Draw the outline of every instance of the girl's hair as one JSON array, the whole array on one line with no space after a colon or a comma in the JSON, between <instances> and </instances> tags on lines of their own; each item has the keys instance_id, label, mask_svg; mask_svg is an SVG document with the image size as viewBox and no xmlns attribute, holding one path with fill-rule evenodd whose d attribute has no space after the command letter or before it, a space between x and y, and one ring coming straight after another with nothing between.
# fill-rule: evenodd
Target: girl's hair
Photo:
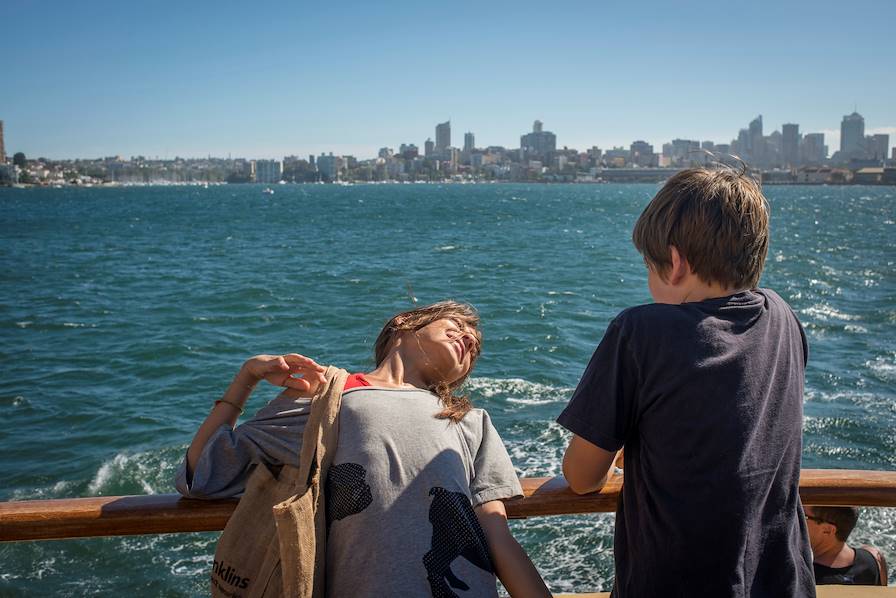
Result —
<instances>
[{"instance_id":1,"label":"girl's hair","mask_svg":"<svg viewBox=\"0 0 896 598\"><path fill-rule=\"evenodd\" d=\"M439 396L444 408L438 416L458 423L472 407L468 395L455 395L454 391L466 381L481 351L482 335L478 328L480 321L478 314L471 305L452 301L442 301L434 304L400 313L394 316L386 323L375 342L374 349L375 361L377 368L387 356L396 338L401 332L418 330L435 321L442 319L450 319L455 321L461 329L473 339L473 345L470 351L470 367L460 379L450 382L442 380L431 385L428 389Z\"/></svg>"}]
</instances>

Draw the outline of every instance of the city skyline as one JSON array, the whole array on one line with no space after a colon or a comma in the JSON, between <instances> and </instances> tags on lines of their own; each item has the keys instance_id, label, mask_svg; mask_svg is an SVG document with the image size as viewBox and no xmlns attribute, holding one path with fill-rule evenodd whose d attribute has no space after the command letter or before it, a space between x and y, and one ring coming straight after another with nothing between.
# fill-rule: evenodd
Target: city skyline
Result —
<instances>
[{"instance_id":1,"label":"city skyline","mask_svg":"<svg viewBox=\"0 0 896 598\"><path fill-rule=\"evenodd\" d=\"M433 124L434 132L424 136L426 141L408 140L394 143L374 144L368 153L351 153L338 151L339 144L328 144L326 148L316 152L287 151L277 154L263 154L259 155L236 151L222 155L211 153L193 156L181 154L156 155L145 152L131 153L113 152L82 156L55 156L45 153L25 153L28 158L44 157L52 160L91 159L113 156L128 158L139 156L165 160L177 158L194 159L227 157L266 160L280 160L288 156L310 156L325 155L352 156L361 159L382 156L383 150L388 149L402 153L405 147L411 146L419 149L421 155L429 156L430 152L424 152L425 147L431 143L434 151L443 151L448 148L460 149L466 147L468 139L478 138L478 133L468 128L463 129L464 144L452 143L451 119L444 122ZM798 125L797 133L801 139L808 134L823 135L823 146L828 149L826 158L832 157L841 146L841 127L816 130L807 130L797 118L766 130L766 135L775 132L782 133L787 126ZM645 143L645 137L633 138L628 141L614 145L604 145L593 143L577 146L565 143L554 130L557 149L569 148L584 151L597 147L603 150L628 149L634 144ZM478 149L494 146L517 149L523 146L522 142L533 133L540 134L543 121L535 119L531 129L521 131L515 144L482 143L471 147ZM896 127L880 127L868 126L868 120L863 118L865 136L888 135L890 142L886 155L896 146ZM710 141L718 145L737 141L737 133L714 139L692 135L678 135L675 139L689 139L699 142ZM662 147L670 143L672 139L650 141L648 136L646 143L653 146L655 153L661 153ZM759 120L761 127L764 116L760 113L752 122ZM444 145L434 142L441 134ZM844 121L849 120L850 114L845 114L840 117ZM0 123L0 140L2 140L3 125ZM738 129L738 125L732 125L732 133ZM15 148L8 155L22 150ZM7 136L6 146L8 151L10 147Z\"/></svg>"},{"instance_id":2,"label":"city skyline","mask_svg":"<svg viewBox=\"0 0 896 598\"><path fill-rule=\"evenodd\" d=\"M373 156L379 147L413 143L420 146L433 134L432 123L451 120L457 133L474 132L479 145L513 146L535 118L551 125L561 147L624 146L639 138L656 146L677 137L728 141L739 124L761 112L771 129L796 121L804 132L824 132L829 145L836 148L840 118L856 109L866 118L868 132L896 134L896 83L885 67L896 59L892 38L896 4L883 0L854 2L845 13L842 6L802 0L784 5L763 1L708 11L705 4L646 2L630 7L570 2L563 11L545 11L542 4L521 2L512 11L500 6L458 3L445 7L398 2L385 9L364 3L342 2L337 9L272 1L263 12L225 3L125 5L102 1L74 5L60 4L50 11L34 3L14 3L4 13L11 26L0 38L0 52L11 58L4 71L4 93L0 95L0 117L6 121L6 151L57 158L110 155L196 156L238 154L264 158L325 153Z\"/></svg>"}]
</instances>

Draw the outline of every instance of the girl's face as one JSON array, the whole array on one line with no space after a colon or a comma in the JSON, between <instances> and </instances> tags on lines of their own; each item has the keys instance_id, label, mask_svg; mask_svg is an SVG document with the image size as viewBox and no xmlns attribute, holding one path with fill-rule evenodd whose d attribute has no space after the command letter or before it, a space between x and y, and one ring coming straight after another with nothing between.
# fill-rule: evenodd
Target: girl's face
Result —
<instances>
[{"instance_id":1,"label":"girl's face","mask_svg":"<svg viewBox=\"0 0 896 598\"><path fill-rule=\"evenodd\" d=\"M473 331L462 322L449 318L444 318L435 321L415 331L409 333L408 348L413 352L416 348L420 353L419 366L424 370L431 382L443 382L452 383L464 377L469 371L479 351L479 343Z\"/></svg>"}]
</instances>

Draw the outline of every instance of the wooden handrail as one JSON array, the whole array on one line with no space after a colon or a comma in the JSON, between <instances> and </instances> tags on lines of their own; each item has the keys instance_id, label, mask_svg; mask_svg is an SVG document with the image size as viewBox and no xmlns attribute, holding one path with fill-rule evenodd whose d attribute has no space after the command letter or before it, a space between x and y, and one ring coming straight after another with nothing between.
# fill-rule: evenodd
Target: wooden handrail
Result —
<instances>
[{"instance_id":1,"label":"wooden handrail","mask_svg":"<svg viewBox=\"0 0 896 598\"><path fill-rule=\"evenodd\" d=\"M6 502L0 503L0 541L44 540L83 537L210 531L222 530L238 502L236 499L211 501L186 499L174 494L140 496L104 497ZM896 507L896 472L848 470L810 470L801 471L800 496L805 505L846 505ZM582 496L573 494L563 478L522 478L524 498L505 501L508 515L515 518L614 511L622 485L622 476L613 476L600 492Z\"/></svg>"}]
</instances>

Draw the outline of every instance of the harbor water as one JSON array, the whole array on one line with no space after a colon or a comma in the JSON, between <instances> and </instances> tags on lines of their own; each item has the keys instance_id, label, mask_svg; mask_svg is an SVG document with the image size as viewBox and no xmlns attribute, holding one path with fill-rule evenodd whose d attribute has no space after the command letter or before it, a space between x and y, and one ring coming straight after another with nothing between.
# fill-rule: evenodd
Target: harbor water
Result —
<instances>
[{"instance_id":1,"label":"harbor water","mask_svg":"<svg viewBox=\"0 0 896 598\"><path fill-rule=\"evenodd\" d=\"M630 242L631 228L658 185L282 185L265 195L260 185L231 186L0 190L0 418L0 501L173 492L173 475L196 428L246 357L261 353L297 352L356 371L372 367L372 342L390 314L411 307L411 294L422 304L449 297L474 303L483 317L484 351L468 387L475 404L489 411L521 476L557 476L568 435L555 422L611 318L623 308L649 301L644 264ZM896 187L767 186L773 235L762 285L775 289L791 304L807 330L810 347L805 398L803 467L896 470ZM5 544L0 545L0 595L82 595L205 596L217 532ZM553 591L608 591L612 582L612 514L533 518L511 524ZM896 509L864 509L852 540L874 544L896 561ZM270 385L255 392L247 411L258 408L277 393Z\"/></svg>"}]
</instances>

